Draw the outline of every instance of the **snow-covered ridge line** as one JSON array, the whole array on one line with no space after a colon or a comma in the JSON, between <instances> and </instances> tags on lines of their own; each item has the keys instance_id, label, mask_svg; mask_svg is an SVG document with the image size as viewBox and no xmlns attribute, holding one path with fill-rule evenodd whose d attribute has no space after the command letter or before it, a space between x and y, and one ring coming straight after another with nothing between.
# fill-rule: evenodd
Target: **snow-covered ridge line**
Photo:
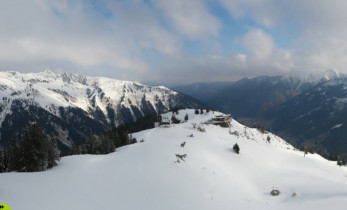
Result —
<instances>
[{"instance_id":1,"label":"snow-covered ridge line","mask_svg":"<svg viewBox=\"0 0 347 210\"><path fill-rule=\"evenodd\" d=\"M67 73L55 73L46 69L46 71L37 73L0 72L0 85L1 91L0 98L26 99L34 101L39 105L49 111L55 114L51 109L52 105L66 107L77 107L82 109L87 112L97 105L104 113L107 117L106 108L109 105L116 105L120 104L128 107L131 105L137 106L144 97L154 105L156 101L161 100L164 106L168 106L168 99L164 96L169 95L177 95L178 93L163 86L149 86L134 82L124 81L102 77L92 77Z\"/></svg>"},{"instance_id":2,"label":"snow-covered ridge line","mask_svg":"<svg viewBox=\"0 0 347 210\"><path fill-rule=\"evenodd\" d=\"M224 130L224 132L229 134L232 138L241 139L246 139L255 143L269 145L286 150L297 150L296 148L280 137L270 132L263 130L248 127L240 123L234 119L231 119L229 128L219 128L219 126L213 125L210 122L211 119L219 115L223 115L223 113L216 111L205 112L204 114L197 114L199 115L194 114L195 110L187 109L185 110L179 110L179 114L174 114L176 118L183 122L186 115L188 115L189 119L187 123L191 128L195 125L201 126L207 130L211 129L215 131L217 126L217 130ZM166 118L171 119L172 115L172 111L161 115ZM177 126L176 124L172 126Z\"/></svg>"},{"instance_id":3,"label":"snow-covered ridge line","mask_svg":"<svg viewBox=\"0 0 347 210\"><path fill-rule=\"evenodd\" d=\"M104 77L94 77L77 74L67 73L68 72L62 73L56 73L49 70L45 70L45 71L33 73L22 73L15 71L4 71L0 72L0 78L6 79L13 82L17 82L18 80L24 82L39 83L43 83L54 82L58 80L62 80L65 82L76 82L80 83L84 85L95 85L101 82L111 82L125 84L130 84L148 87L155 87L161 89L169 90L175 92L171 90L164 86L152 86L144 85L140 83L131 81L121 80Z\"/></svg>"},{"instance_id":4,"label":"snow-covered ridge line","mask_svg":"<svg viewBox=\"0 0 347 210\"><path fill-rule=\"evenodd\" d=\"M21 115L25 115L24 123L39 122L57 137L56 139L66 145L71 145L73 141L79 141L89 135L104 132L118 125L132 122L148 114L161 113L174 107L179 106L194 108L201 104L200 102L180 94L163 86L153 86L145 85L136 82L126 81L102 77L93 77L68 73L55 73L51 71L47 71L36 73L22 73L10 71L11 72L0 72L0 140L9 141L15 133L21 133L25 127L22 122ZM73 140L69 139L62 139L66 136L71 137L70 134L74 136ZM79 130L73 131L76 124L80 125Z\"/></svg>"}]
</instances>

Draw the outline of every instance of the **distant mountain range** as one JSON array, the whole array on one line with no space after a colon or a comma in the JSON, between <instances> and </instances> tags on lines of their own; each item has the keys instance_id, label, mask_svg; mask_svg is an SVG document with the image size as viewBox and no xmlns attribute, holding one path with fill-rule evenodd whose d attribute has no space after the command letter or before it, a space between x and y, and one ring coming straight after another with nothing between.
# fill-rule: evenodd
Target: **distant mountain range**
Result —
<instances>
[{"instance_id":1,"label":"distant mountain range","mask_svg":"<svg viewBox=\"0 0 347 210\"><path fill-rule=\"evenodd\" d=\"M0 143L5 144L17 135L21 135L28 124L34 122L39 122L44 128L49 135L57 140L61 148L68 147L78 144L89 135L102 133L118 125L132 122L146 114L161 113L177 106L196 108L204 106L201 102L188 96L176 92L162 86L149 86L134 82L124 81L107 78L95 77L90 77L81 75L65 73L58 74L50 71L46 71L38 73L0 72Z\"/></svg>"},{"instance_id":2,"label":"distant mountain range","mask_svg":"<svg viewBox=\"0 0 347 210\"><path fill-rule=\"evenodd\" d=\"M198 83L185 85L177 86L170 88L178 92L184 93L199 99L199 100L207 102L207 101L224 89L232 84L232 82L213 82L209 83Z\"/></svg>"},{"instance_id":3,"label":"distant mountain range","mask_svg":"<svg viewBox=\"0 0 347 210\"><path fill-rule=\"evenodd\" d=\"M231 113L233 117L246 124L252 126L261 126L270 129L275 133L294 143L306 147L315 147L331 153L340 152L347 154L347 129L343 126L347 126L347 76L330 69L322 75L318 77L301 78L286 76L262 76L250 79L242 79L236 82L231 82L227 85L223 84L223 88L215 84L211 89L215 90L215 94L208 94L212 90L205 90L205 86L194 85L202 88L194 90L200 94L192 94L192 96L205 102L213 108L218 109L226 113ZM185 93L193 93L181 87L175 89Z\"/></svg>"},{"instance_id":4,"label":"distant mountain range","mask_svg":"<svg viewBox=\"0 0 347 210\"><path fill-rule=\"evenodd\" d=\"M333 152L342 152L347 153L347 78L335 78L328 80L323 80L313 87L303 92L299 95L273 109L268 111L265 117L268 119L273 119L272 126L273 131L285 137L293 142L298 142L305 146L318 146Z\"/></svg>"}]
</instances>

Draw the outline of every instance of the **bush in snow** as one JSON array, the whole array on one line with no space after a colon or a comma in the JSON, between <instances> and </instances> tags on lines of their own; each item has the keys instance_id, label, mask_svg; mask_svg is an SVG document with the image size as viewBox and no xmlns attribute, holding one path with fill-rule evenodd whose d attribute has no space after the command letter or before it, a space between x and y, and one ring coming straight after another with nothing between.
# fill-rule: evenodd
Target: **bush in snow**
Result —
<instances>
[{"instance_id":1,"label":"bush in snow","mask_svg":"<svg viewBox=\"0 0 347 210\"><path fill-rule=\"evenodd\" d=\"M346 165L346 162L343 155L339 154L337 160L337 165L342 166Z\"/></svg>"},{"instance_id":2,"label":"bush in snow","mask_svg":"<svg viewBox=\"0 0 347 210\"><path fill-rule=\"evenodd\" d=\"M223 122L219 124L221 126L219 127L226 128L227 128L231 125L227 122Z\"/></svg>"},{"instance_id":3,"label":"bush in snow","mask_svg":"<svg viewBox=\"0 0 347 210\"><path fill-rule=\"evenodd\" d=\"M180 122L179 118L178 120L175 115L172 115L171 122L175 124L179 124Z\"/></svg>"},{"instance_id":4,"label":"bush in snow","mask_svg":"<svg viewBox=\"0 0 347 210\"><path fill-rule=\"evenodd\" d=\"M195 111L196 116L198 113L199 115L199 110L197 108Z\"/></svg>"},{"instance_id":5,"label":"bush in snow","mask_svg":"<svg viewBox=\"0 0 347 210\"><path fill-rule=\"evenodd\" d=\"M264 127L260 126L259 127L258 125L257 130L263 134L267 133L266 129Z\"/></svg>"},{"instance_id":6,"label":"bush in snow","mask_svg":"<svg viewBox=\"0 0 347 210\"><path fill-rule=\"evenodd\" d=\"M183 142L182 144L181 142L181 147L184 147L186 143L187 142Z\"/></svg>"},{"instance_id":7,"label":"bush in snow","mask_svg":"<svg viewBox=\"0 0 347 210\"><path fill-rule=\"evenodd\" d=\"M180 155L182 154L175 154L176 158L177 158L176 162L179 163L180 163L180 160L185 161L186 156L188 155L184 154Z\"/></svg>"},{"instance_id":8,"label":"bush in snow","mask_svg":"<svg viewBox=\"0 0 347 210\"><path fill-rule=\"evenodd\" d=\"M276 189L274 189L269 193L273 196L278 196L280 193L280 191Z\"/></svg>"},{"instance_id":9,"label":"bush in snow","mask_svg":"<svg viewBox=\"0 0 347 210\"><path fill-rule=\"evenodd\" d=\"M200 126L199 125L198 130L201 132L205 132L206 131L205 128L204 128Z\"/></svg>"},{"instance_id":10,"label":"bush in snow","mask_svg":"<svg viewBox=\"0 0 347 210\"><path fill-rule=\"evenodd\" d=\"M233 146L233 151L238 154L239 154L240 149L237 143Z\"/></svg>"},{"instance_id":11,"label":"bush in snow","mask_svg":"<svg viewBox=\"0 0 347 210\"><path fill-rule=\"evenodd\" d=\"M229 131L229 134L234 135L238 137L239 135L238 131L232 131L234 132Z\"/></svg>"},{"instance_id":12,"label":"bush in snow","mask_svg":"<svg viewBox=\"0 0 347 210\"><path fill-rule=\"evenodd\" d=\"M129 144L133 144L137 143L137 139L136 138L132 138L129 143Z\"/></svg>"}]
</instances>

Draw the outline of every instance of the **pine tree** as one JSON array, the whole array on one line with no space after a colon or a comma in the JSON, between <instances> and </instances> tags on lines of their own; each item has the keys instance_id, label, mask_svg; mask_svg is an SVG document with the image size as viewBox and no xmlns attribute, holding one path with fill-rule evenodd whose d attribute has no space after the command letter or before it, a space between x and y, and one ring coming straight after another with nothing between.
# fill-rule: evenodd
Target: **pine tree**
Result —
<instances>
[{"instance_id":1,"label":"pine tree","mask_svg":"<svg viewBox=\"0 0 347 210\"><path fill-rule=\"evenodd\" d=\"M85 143L86 151L87 154L99 154L98 149L98 143L100 142L98 142L96 137L94 136L90 136Z\"/></svg>"},{"instance_id":2,"label":"pine tree","mask_svg":"<svg viewBox=\"0 0 347 210\"><path fill-rule=\"evenodd\" d=\"M160 124L162 121L162 117L159 113L157 116L157 119Z\"/></svg>"},{"instance_id":3,"label":"pine tree","mask_svg":"<svg viewBox=\"0 0 347 210\"><path fill-rule=\"evenodd\" d=\"M110 153L114 151L115 147L111 139L104 135L100 137L101 141L102 150L102 154L106 154Z\"/></svg>"},{"instance_id":4,"label":"pine tree","mask_svg":"<svg viewBox=\"0 0 347 210\"><path fill-rule=\"evenodd\" d=\"M1 145L0 148L0 173L5 172L7 167L6 166L6 157L5 157L6 155L5 150L6 152L5 147L4 149Z\"/></svg>"},{"instance_id":5,"label":"pine tree","mask_svg":"<svg viewBox=\"0 0 347 210\"><path fill-rule=\"evenodd\" d=\"M189 119L188 114L186 114L184 120L187 121L188 121L188 117Z\"/></svg>"},{"instance_id":6,"label":"pine tree","mask_svg":"<svg viewBox=\"0 0 347 210\"><path fill-rule=\"evenodd\" d=\"M58 160L58 155L56 147L45 133L40 125L35 123L28 127L25 132L24 135L21 148L22 156L23 171L31 172L36 171L42 171L49 167L53 167L56 163L57 158Z\"/></svg>"},{"instance_id":7,"label":"pine tree","mask_svg":"<svg viewBox=\"0 0 347 210\"><path fill-rule=\"evenodd\" d=\"M57 161L61 160L60 159L60 151L58 150L56 142L52 140L53 141L50 141L48 146L47 163L47 168L51 168L57 165Z\"/></svg>"},{"instance_id":8,"label":"pine tree","mask_svg":"<svg viewBox=\"0 0 347 210\"><path fill-rule=\"evenodd\" d=\"M177 119L176 116L177 115L172 115L171 120L171 122L175 124L179 124L180 122L181 121Z\"/></svg>"},{"instance_id":9,"label":"pine tree","mask_svg":"<svg viewBox=\"0 0 347 210\"><path fill-rule=\"evenodd\" d=\"M338 154L337 157L337 165L341 166L346 165L346 162L343 155L342 154Z\"/></svg>"},{"instance_id":10,"label":"pine tree","mask_svg":"<svg viewBox=\"0 0 347 210\"><path fill-rule=\"evenodd\" d=\"M12 139L11 144L7 147L6 151L7 149L6 155L7 153L7 171L20 171L23 167L23 162L22 151L19 142L18 138L14 137L16 138Z\"/></svg>"},{"instance_id":11,"label":"pine tree","mask_svg":"<svg viewBox=\"0 0 347 210\"><path fill-rule=\"evenodd\" d=\"M237 143L233 146L233 148L234 152L238 154L239 154L240 149Z\"/></svg>"}]
</instances>

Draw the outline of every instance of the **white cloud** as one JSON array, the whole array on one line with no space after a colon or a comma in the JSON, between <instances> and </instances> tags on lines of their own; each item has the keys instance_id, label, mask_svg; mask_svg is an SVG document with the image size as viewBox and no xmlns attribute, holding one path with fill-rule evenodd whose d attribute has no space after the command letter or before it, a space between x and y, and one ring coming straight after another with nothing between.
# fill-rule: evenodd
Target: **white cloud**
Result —
<instances>
[{"instance_id":1,"label":"white cloud","mask_svg":"<svg viewBox=\"0 0 347 210\"><path fill-rule=\"evenodd\" d=\"M180 40L170 33L160 24L146 4L140 1L119 1L115 2L103 1L102 4L106 6L110 15L106 17L104 13L99 13L93 5L81 0L71 1L36 0L32 2L16 0L4 0L0 9L0 39L0 46L7 46L0 49L0 62L23 62L52 61L69 62L82 67L104 65L119 69L138 71L144 71L148 69L148 65L143 59L143 49L154 49L163 54L174 55L180 52Z\"/></svg>"},{"instance_id":2,"label":"white cloud","mask_svg":"<svg viewBox=\"0 0 347 210\"><path fill-rule=\"evenodd\" d=\"M163 15L173 28L184 36L194 39L203 38L207 36L217 36L221 27L221 24L217 17L213 16L208 10L206 6L204 1L200 0L176 0L172 1L152 0L153 5L162 12Z\"/></svg>"},{"instance_id":3,"label":"white cloud","mask_svg":"<svg viewBox=\"0 0 347 210\"><path fill-rule=\"evenodd\" d=\"M76 0L36 0L32 1L18 0L2 0L0 10L0 57L1 71L15 67L20 71L41 71L41 66L81 73L87 70L89 74L118 77L134 80L147 80L160 79L168 82L232 80L244 76L255 76L265 74L279 74L301 72L317 72L332 68L347 73L347 1L343 0L328 1L324 0L294 0L288 1L266 0L176 0L172 1L150 0L119 0L115 1L103 0L94 1ZM217 13L224 10L219 8L220 5L229 12L232 21ZM287 42L286 38L278 37L287 31L291 40L286 45L280 45L279 42Z\"/></svg>"},{"instance_id":4,"label":"white cloud","mask_svg":"<svg viewBox=\"0 0 347 210\"><path fill-rule=\"evenodd\" d=\"M278 3L278 1L272 0L220 0L221 4L226 8L235 19L239 19L246 18L253 19L257 23L269 27L275 26L278 22L279 11L277 10L276 6Z\"/></svg>"},{"instance_id":5,"label":"white cloud","mask_svg":"<svg viewBox=\"0 0 347 210\"><path fill-rule=\"evenodd\" d=\"M347 36L347 10L347 1L341 0L332 1L318 0L308 0L304 1L300 0L283 1L271 0L220 0L221 4L226 8L234 19L241 20L251 20L270 30L281 28L289 31L287 32L296 35L294 43L286 49L279 50L286 53L286 59L273 57L272 63L283 66L290 60L290 66L292 72L306 71L307 72L319 72L331 68L346 72L347 70L347 62L346 58L347 48L347 41L345 37ZM278 73L283 73L279 68Z\"/></svg>"},{"instance_id":6,"label":"white cloud","mask_svg":"<svg viewBox=\"0 0 347 210\"><path fill-rule=\"evenodd\" d=\"M258 29L253 29L246 33L244 37L242 38L241 43L247 51L249 56L253 57L255 59L265 59L272 55L274 48L274 44L271 36L267 34L265 34L262 30Z\"/></svg>"}]
</instances>

